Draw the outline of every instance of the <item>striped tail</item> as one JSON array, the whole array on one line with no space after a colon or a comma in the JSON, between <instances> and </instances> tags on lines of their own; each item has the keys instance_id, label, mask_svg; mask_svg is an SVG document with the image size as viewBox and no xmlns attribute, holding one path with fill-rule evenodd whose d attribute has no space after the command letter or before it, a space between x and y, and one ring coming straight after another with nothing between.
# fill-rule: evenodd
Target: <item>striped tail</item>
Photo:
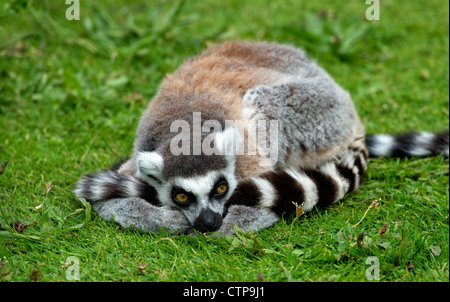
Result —
<instances>
[{"instance_id":1,"label":"striped tail","mask_svg":"<svg viewBox=\"0 0 450 302\"><path fill-rule=\"evenodd\" d=\"M98 201L116 198L139 197L155 205L160 205L156 191L153 187L144 182L143 182L136 178L129 175L119 173L114 170L105 170L107 171L102 171L92 174L85 175L76 185L74 192L77 198L83 198L92 203Z\"/></svg>"},{"instance_id":2,"label":"striped tail","mask_svg":"<svg viewBox=\"0 0 450 302\"><path fill-rule=\"evenodd\" d=\"M403 157L426 156L430 156L441 155L448 159L449 156L449 131L435 134L426 132L402 134L394 135L395 136L382 134L376 135L368 135L366 138L366 142L369 152L369 157Z\"/></svg>"},{"instance_id":3,"label":"striped tail","mask_svg":"<svg viewBox=\"0 0 450 302\"><path fill-rule=\"evenodd\" d=\"M361 182L367 168L367 160L368 154L364 146L350 149L340 158L313 169L287 170L275 170L264 173L256 177L252 177L241 181L231 197L227 203L226 207L237 204L262 208L268 208L281 217L283 213L294 213L296 210L296 204L302 206L304 212L310 211L314 206L325 207L341 199L347 194L357 189Z\"/></svg>"}]
</instances>

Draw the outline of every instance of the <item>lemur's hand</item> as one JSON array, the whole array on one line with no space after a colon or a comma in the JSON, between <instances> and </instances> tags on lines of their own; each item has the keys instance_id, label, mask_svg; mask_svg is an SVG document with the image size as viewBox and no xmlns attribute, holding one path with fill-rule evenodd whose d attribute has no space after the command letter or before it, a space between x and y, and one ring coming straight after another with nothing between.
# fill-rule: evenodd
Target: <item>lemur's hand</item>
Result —
<instances>
[{"instance_id":1,"label":"lemur's hand","mask_svg":"<svg viewBox=\"0 0 450 302\"><path fill-rule=\"evenodd\" d=\"M191 227L183 214L179 210L166 206L159 207L151 204L143 199L136 197L130 197L128 198L118 198L94 202L92 204L93 209L103 218L108 220L112 219L123 227L126 228L140 229L149 232L169 231L172 233L187 232Z\"/></svg>"},{"instance_id":2,"label":"lemur's hand","mask_svg":"<svg viewBox=\"0 0 450 302\"><path fill-rule=\"evenodd\" d=\"M254 231L256 232L262 229L269 227L275 223L281 218L269 209L263 208L258 208L239 205L232 205L228 210L228 212L223 221L223 223L219 230L214 233L215 236L219 236L223 235L234 236L235 234L234 225L245 231Z\"/></svg>"}]
</instances>

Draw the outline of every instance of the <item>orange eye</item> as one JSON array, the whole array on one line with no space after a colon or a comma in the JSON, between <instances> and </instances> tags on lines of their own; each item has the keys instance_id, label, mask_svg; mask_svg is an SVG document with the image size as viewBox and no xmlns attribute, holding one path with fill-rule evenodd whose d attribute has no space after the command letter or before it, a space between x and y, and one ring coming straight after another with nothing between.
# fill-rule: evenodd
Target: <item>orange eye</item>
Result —
<instances>
[{"instance_id":1,"label":"orange eye","mask_svg":"<svg viewBox=\"0 0 450 302\"><path fill-rule=\"evenodd\" d=\"M183 203L188 201L188 196L185 194L179 193L181 194L177 194L175 197L178 202Z\"/></svg>"},{"instance_id":2,"label":"orange eye","mask_svg":"<svg viewBox=\"0 0 450 302\"><path fill-rule=\"evenodd\" d=\"M219 186L218 186L216 190L218 194L224 194L227 190L228 186L227 188L227 185L223 184Z\"/></svg>"}]
</instances>

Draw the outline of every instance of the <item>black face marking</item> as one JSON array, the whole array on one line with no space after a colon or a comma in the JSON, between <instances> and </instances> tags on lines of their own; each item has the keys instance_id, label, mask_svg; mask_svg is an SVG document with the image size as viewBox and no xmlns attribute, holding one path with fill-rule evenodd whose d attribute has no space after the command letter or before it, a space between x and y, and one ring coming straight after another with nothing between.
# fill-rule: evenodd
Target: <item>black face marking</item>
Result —
<instances>
[{"instance_id":1,"label":"black face marking","mask_svg":"<svg viewBox=\"0 0 450 302\"><path fill-rule=\"evenodd\" d=\"M195 195L190 192L188 192L182 188L178 186L174 186L172 189L171 193L172 199L177 205L182 207L186 207L190 205L195 202L196 202L196 198ZM181 202L177 199L177 195L180 195L178 194L182 194L186 196L187 196L187 200L183 202Z\"/></svg>"},{"instance_id":2,"label":"black face marking","mask_svg":"<svg viewBox=\"0 0 450 302\"><path fill-rule=\"evenodd\" d=\"M219 199L225 197L229 190L228 183L224 176L220 176L216 181L211 191L210 190L209 198L212 199ZM226 186L226 190L223 192L218 192L219 187L224 186L222 185Z\"/></svg>"}]
</instances>

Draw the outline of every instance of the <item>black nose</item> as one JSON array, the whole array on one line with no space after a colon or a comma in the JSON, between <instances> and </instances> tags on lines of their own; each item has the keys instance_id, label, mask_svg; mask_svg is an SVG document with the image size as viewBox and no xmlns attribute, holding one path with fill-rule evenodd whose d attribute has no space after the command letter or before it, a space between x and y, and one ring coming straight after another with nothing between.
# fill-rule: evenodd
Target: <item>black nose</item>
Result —
<instances>
[{"instance_id":1,"label":"black nose","mask_svg":"<svg viewBox=\"0 0 450 302\"><path fill-rule=\"evenodd\" d=\"M212 211L212 210L208 208L201 211L200 215L198 217L194 222L194 229L198 231L203 233L206 232L212 232L218 230L222 224L222 215L218 213Z\"/></svg>"}]
</instances>

